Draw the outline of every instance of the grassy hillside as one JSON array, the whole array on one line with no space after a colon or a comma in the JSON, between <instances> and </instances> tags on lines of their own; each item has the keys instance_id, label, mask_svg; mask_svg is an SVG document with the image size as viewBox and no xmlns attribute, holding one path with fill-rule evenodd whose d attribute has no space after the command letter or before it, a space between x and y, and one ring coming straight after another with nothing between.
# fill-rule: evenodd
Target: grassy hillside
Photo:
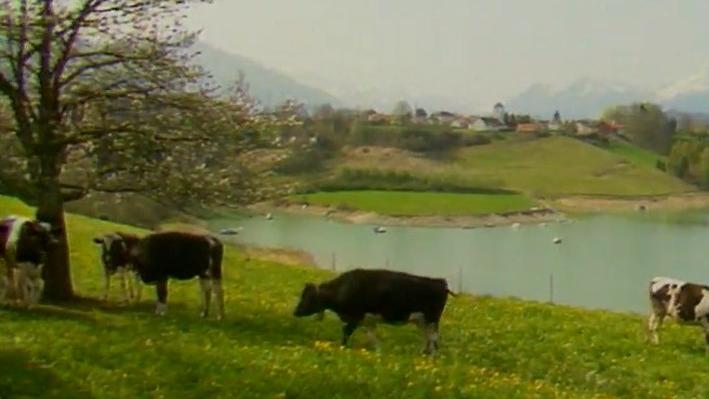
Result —
<instances>
[{"instance_id":1,"label":"grassy hillside","mask_svg":"<svg viewBox=\"0 0 709 399\"><path fill-rule=\"evenodd\" d=\"M534 201L521 194L476 194L390 191L340 191L336 192L321 192L312 194L293 196L296 201L304 201L327 206L336 206L375 212L382 215L405 216L430 215L432 214L449 216L460 215L476 215L527 210L535 205Z\"/></svg>"},{"instance_id":2,"label":"grassy hillside","mask_svg":"<svg viewBox=\"0 0 709 399\"><path fill-rule=\"evenodd\" d=\"M537 140L498 143L465 149L458 154L457 164L474 176L502 181L503 187L545 196L555 196L581 194L626 196L657 195L694 190L691 186L650 166L646 166L626 161L621 157L580 141L564 137L550 137Z\"/></svg>"},{"instance_id":3,"label":"grassy hillside","mask_svg":"<svg viewBox=\"0 0 709 399\"><path fill-rule=\"evenodd\" d=\"M428 176L451 179L461 184L468 182L471 187L495 187L524 192L536 196L561 196L585 194L611 196L633 196L656 195L693 191L694 187L655 168L655 161L651 154L632 146L615 146L609 151L571 138L556 136L531 140L510 139L461 149L449 157L438 159L429 158L396 149L370 149L366 152L353 150L346 153L343 158L333 162L335 168L393 170Z\"/></svg>"},{"instance_id":4,"label":"grassy hillside","mask_svg":"<svg viewBox=\"0 0 709 399\"><path fill-rule=\"evenodd\" d=\"M611 152L629 161L641 166L652 168L656 168L657 161L666 161L666 157L644 149L629 143L617 140L613 140L609 143L608 150Z\"/></svg>"},{"instance_id":5,"label":"grassy hillside","mask_svg":"<svg viewBox=\"0 0 709 399\"><path fill-rule=\"evenodd\" d=\"M331 274L310 268L247 260L232 248L227 248L225 261L227 313L226 321L203 320L198 317L197 282L171 283L169 314L161 319L152 315L153 292L140 305L126 306L90 301L64 307L44 305L29 311L0 306L0 398L40 397L45 398L414 398L705 398L709 389L703 382L709 370L699 329L667 324L662 347L647 346L642 339L642 317L586 310L507 299L463 297L451 298L441 324L441 352L436 359L420 356L421 335L413 326L378 328L383 345L380 352L370 351L363 331L355 332L352 349L339 349L340 325L330 313L323 322L293 318L292 311L304 282L325 279ZM96 234L124 227L73 215L68 218L75 287L82 295L97 296L101 291L101 275L97 250L89 240ZM15 200L0 197L0 208L6 213L29 213L28 209Z\"/></svg>"}]
</instances>

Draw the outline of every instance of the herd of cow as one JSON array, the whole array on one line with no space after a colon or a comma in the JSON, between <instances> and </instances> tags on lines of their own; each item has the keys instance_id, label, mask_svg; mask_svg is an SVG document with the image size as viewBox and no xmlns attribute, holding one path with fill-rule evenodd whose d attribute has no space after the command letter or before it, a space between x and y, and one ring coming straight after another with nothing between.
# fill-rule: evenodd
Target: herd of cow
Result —
<instances>
[{"instance_id":1,"label":"herd of cow","mask_svg":"<svg viewBox=\"0 0 709 399\"><path fill-rule=\"evenodd\" d=\"M454 295L449 289L445 279L431 278L387 270L355 269L341 274L335 278L317 285L312 283L306 283L293 316L323 315L326 309L335 312L343 323L341 344L346 345L353 332L361 325L366 326L371 339L377 344L375 329L377 320L392 324L416 323L424 333L424 353L434 353L438 348L438 326L449 294ZM105 282L104 300L108 298L111 276L119 275L124 298L129 301L140 300L141 284L155 285L157 294L156 314L164 315L167 308L167 283L169 279L186 280L198 277L202 296L201 316L208 316L213 294L216 302L218 319L224 318L224 297L222 285L222 268L223 246L219 239L212 235L168 231L152 233L141 237L129 233L115 232L94 238L94 242L100 246ZM48 224L26 218L10 216L0 220L0 257L5 265L6 273L0 280L0 301L15 301L24 306L29 306L40 301L43 285L43 267L46 254L56 242L57 230ZM709 355L709 286L657 276L650 281L649 297L652 310L648 323L649 339L658 344L658 330L666 316L683 323L698 323L703 327L706 343L706 350Z\"/></svg>"}]
</instances>

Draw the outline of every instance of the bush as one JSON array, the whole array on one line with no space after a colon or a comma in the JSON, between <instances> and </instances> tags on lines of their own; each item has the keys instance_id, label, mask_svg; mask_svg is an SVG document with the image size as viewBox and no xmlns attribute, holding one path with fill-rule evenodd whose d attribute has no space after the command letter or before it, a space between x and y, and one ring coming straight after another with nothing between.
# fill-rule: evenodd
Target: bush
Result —
<instances>
[{"instance_id":1,"label":"bush","mask_svg":"<svg viewBox=\"0 0 709 399\"><path fill-rule=\"evenodd\" d=\"M293 151L289 156L279 162L274 168L277 173L286 174L296 174L312 172L320 170L329 156L328 152L320 150L316 148L310 148L306 149Z\"/></svg>"},{"instance_id":2,"label":"bush","mask_svg":"<svg viewBox=\"0 0 709 399\"><path fill-rule=\"evenodd\" d=\"M463 146L470 146L485 145L491 143L491 139L486 136L480 135L464 135L461 142Z\"/></svg>"},{"instance_id":3,"label":"bush","mask_svg":"<svg viewBox=\"0 0 709 399\"><path fill-rule=\"evenodd\" d=\"M512 193L510 191L492 188L492 184L462 182L454 179L436 176L416 176L404 171L389 171L374 169L352 169L346 168L333 178L322 182L315 186L308 188L314 191L374 190L398 191L441 192L470 193L486 193L490 194L505 193Z\"/></svg>"},{"instance_id":4,"label":"bush","mask_svg":"<svg viewBox=\"0 0 709 399\"><path fill-rule=\"evenodd\" d=\"M656 162L656 168L666 173L667 169L666 163L659 159Z\"/></svg>"}]
</instances>

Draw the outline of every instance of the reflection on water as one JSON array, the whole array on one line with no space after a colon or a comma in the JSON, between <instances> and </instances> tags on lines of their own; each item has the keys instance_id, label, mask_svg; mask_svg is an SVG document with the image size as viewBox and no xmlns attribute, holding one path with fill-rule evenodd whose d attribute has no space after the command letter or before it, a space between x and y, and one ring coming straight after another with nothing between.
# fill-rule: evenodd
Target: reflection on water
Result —
<instances>
[{"instance_id":1,"label":"reflection on water","mask_svg":"<svg viewBox=\"0 0 709 399\"><path fill-rule=\"evenodd\" d=\"M598 216L584 218L571 223L473 229L405 227L388 227L385 234L374 234L373 226L338 223L322 218L285 215L275 215L273 219L236 217L211 221L214 232L226 227L243 226L239 235L223 238L262 246L291 248L304 250L312 254L320 266L341 271L357 267L382 267L448 279L451 289L469 292L547 301L553 291L553 302L622 311L648 312L647 293L649 278L659 275L709 283L709 266L705 262L704 250L709 233L709 213L658 214L638 213L632 215ZM560 245L552 243L555 236L564 239Z\"/></svg>"}]
</instances>

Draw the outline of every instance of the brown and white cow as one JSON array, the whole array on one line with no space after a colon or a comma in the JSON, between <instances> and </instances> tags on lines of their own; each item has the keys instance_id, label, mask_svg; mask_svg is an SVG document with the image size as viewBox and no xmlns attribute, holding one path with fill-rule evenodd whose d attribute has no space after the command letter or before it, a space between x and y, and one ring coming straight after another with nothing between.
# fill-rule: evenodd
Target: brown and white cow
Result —
<instances>
[{"instance_id":1,"label":"brown and white cow","mask_svg":"<svg viewBox=\"0 0 709 399\"><path fill-rule=\"evenodd\" d=\"M130 252L140 239L137 235L121 232L115 232L94 238L93 242L101 245L101 256L105 279L104 300L107 300L109 295L111 277L115 275L119 276L123 297L126 302L134 301L139 301L141 296L141 289L142 285L138 274L130 261Z\"/></svg>"},{"instance_id":2,"label":"brown and white cow","mask_svg":"<svg viewBox=\"0 0 709 399\"><path fill-rule=\"evenodd\" d=\"M156 313L160 315L166 313L167 303L167 285L170 278L181 280L199 278L202 295L202 316L207 317L209 310L213 290L218 310L217 318L222 319L224 315L224 304L222 284L222 269L223 245L215 236L172 231L166 231L149 234L138 241L130 251L130 261L145 284L155 284L157 289L157 300Z\"/></svg>"},{"instance_id":3,"label":"brown and white cow","mask_svg":"<svg viewBox=\"0 0 709 399\"><path fill-rule=\"evenodd\" d=\"M648 328L651 341L655 344L659 343L658 330L664 319L668 316L681 323L699 324L703 327L706 345L705 350L709 356L709 286L700 284L692 283L665 277L655 277L650 281L649 294L652 310L648 323Z\"/></svg>"},{"instance_id":4,"label":"brown and white cow","mask_svg":"<svg viewBox=\"0 0 709 399\"><path fill-rule=\"evenodd\" d=\"M43 288L42 270L45 262L47 252L56 241L54 234L58 232L49 224L17 216L9 216L0 220L0 257L4 262L6 269L5 275L0 281L0 300L16 300L21 304L27 306L37 303L41 296Z\"/></svg>"}]
</instances>

